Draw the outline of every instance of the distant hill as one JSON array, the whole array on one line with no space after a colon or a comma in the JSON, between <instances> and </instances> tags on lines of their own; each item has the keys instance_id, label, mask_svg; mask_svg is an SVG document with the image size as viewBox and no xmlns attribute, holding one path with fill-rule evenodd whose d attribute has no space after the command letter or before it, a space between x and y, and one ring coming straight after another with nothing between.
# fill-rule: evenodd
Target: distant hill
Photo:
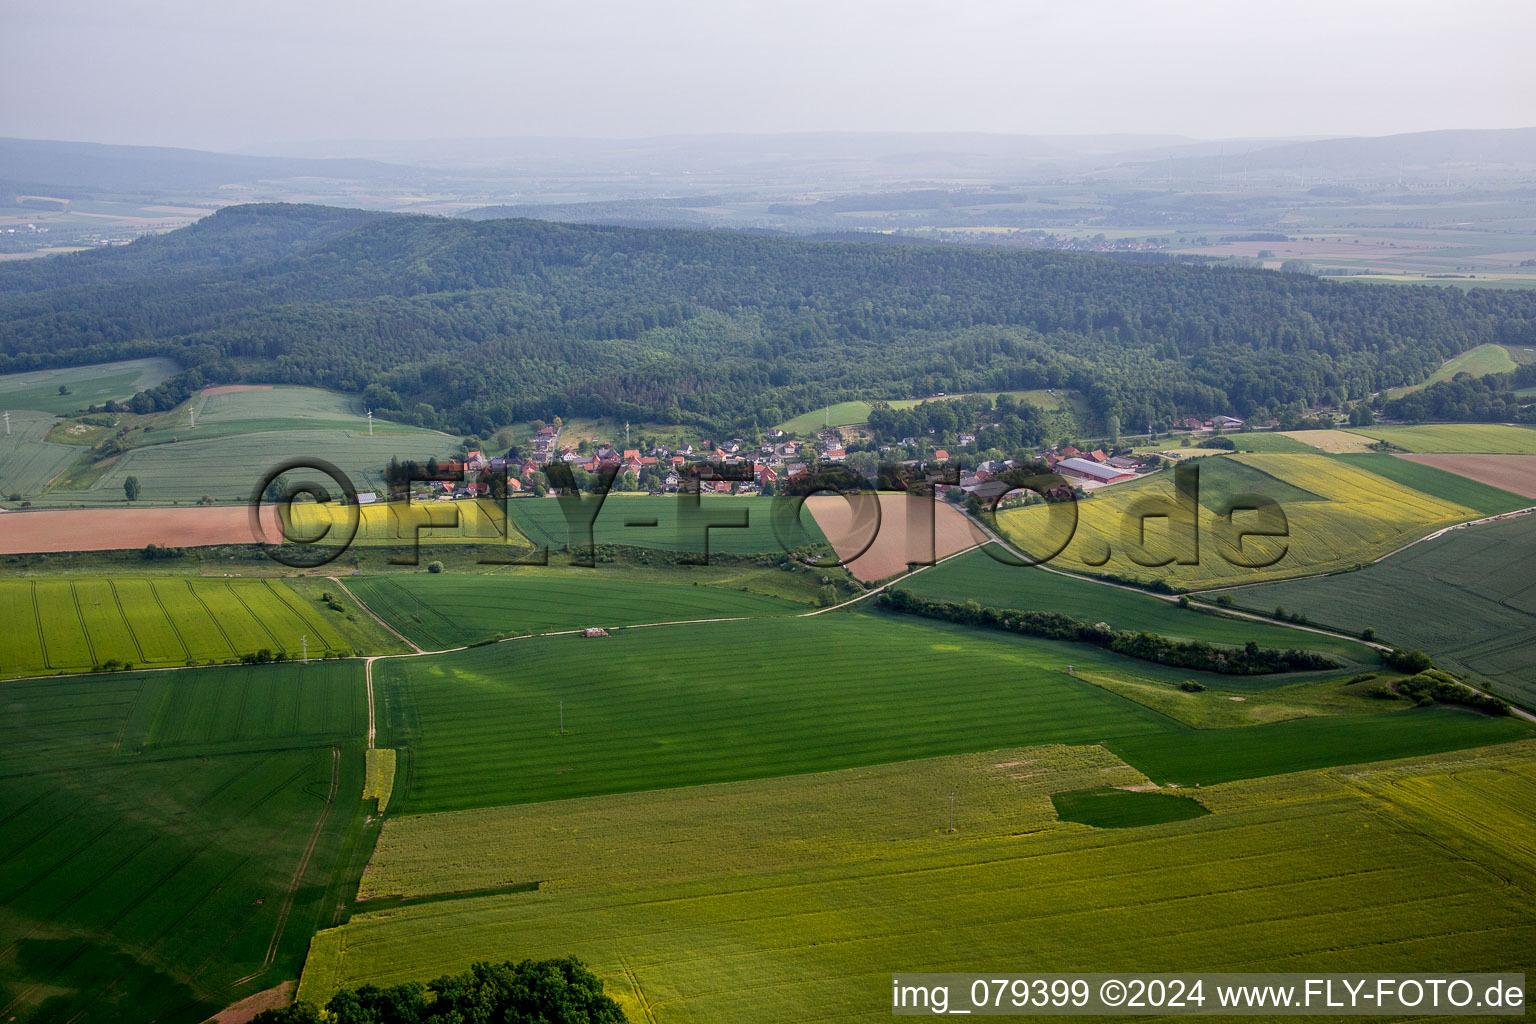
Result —
<instances>
[{"instance_id":1,"label":"distant hill","mask_svg":"<svg viewBox=\"0 0 1536 1024\"><path fill-rule=\"evenodd\" d=\"M1262 271L1120 260L1055 252L798 240L744 232L632 229L517 219L468 220L277 204L229 207L191 227L119 248L0 267L0 372L155 355L174 358L193 374L165 391L167 399L207 382L305 383L358 394L384 419L469 433L535 418L587 415L745 431L833 402L1066 386L1082 394L1092 417L1138 425L1193 414L1263 415L1305 404L1336 403L1423 379L1446 359L1479 344L1536 337L1536 292L1362 286Z\"/></svg>"},{"instance_id":2,"label":"distant hill","mask_svg":"<svg viewBox=\"0 0 1536 1024\"><path fill-rule=\"evenodd\" d=\"M367 181L404 181L421 178L421 171L368 160L348 159L303 159L232 155L184 149L109 145L92 143L0 138L0 178L11 191L34 189L53 195L62 190L72 197L84 194L142 194L156 196L179 192L209 194L226 185L298 178Z\"/></svg>"},{"instance_id":3,"label":"distant hill","mask_svg":"<svg viewBox=\"0 0 1536 1024\"><path fill-rule=\"evenodd\" d=\"M1444 130L1375 137L1351 137L1255 147L1225 146L1222 155L1178 155L1142 165L1150 176L1198 177L1242 172L1287 172L1311 178L1395 180L1399 172L1416 181L1435 181L1448 171L1464 185L1468 175L1483 176L1498 172L1536 174L1536 128L1493 130Z\"/></svg>"}]
</instances>

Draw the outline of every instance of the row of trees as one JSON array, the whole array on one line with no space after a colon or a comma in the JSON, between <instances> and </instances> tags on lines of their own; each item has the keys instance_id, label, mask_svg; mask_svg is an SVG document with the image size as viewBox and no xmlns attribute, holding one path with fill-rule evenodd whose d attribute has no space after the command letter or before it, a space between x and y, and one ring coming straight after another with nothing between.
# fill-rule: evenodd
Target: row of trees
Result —
<instances>
[{"instance_id":1,"label":"row of trees","mask_svg":"<svg viewBox=\"0 0 1536 1024\"><path fill-rule=\"evenodd\" d=\"M1105 623L1089 624L1062 613L995 608L972 601L960 603L924 598L902 589L889 589L876 598L877 605L888 610L1045 638L1087 643L1131 657L1180 668L1234 675L1251 675L1338 668L1336 660L1311 651L1264 648L1250 640L1240 649L1228 649L1197 641L1182 641L1143 631L1114 630Z\"/></svg>"},{"instance_id":2,"label":"row of trees","mask_svg":"<svg viewBox=\"0 0 1536 1024\"><path fill-rule=\"evenodd\" d=\"M442 976L424 985L413 981L385 988L369 985L335 994L322 1010L305 1002L258 1014L251 1024L496 1024L626 1024L627 1018L617 1003L604 993L602 981L575 957L554 960L493 963L479 961L460 974Z\"/></svg>"}]
</instances>

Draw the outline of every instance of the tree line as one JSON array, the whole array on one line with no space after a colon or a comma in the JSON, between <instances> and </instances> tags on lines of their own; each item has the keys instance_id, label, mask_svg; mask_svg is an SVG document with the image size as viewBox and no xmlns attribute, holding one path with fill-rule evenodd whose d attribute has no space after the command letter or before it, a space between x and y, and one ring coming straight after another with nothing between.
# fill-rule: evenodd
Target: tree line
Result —
<instances>
[{"instance_id":1,"label":"tree line","mask_svg":"<svg viewBox=\"0 0 1536 1024\"><path fill-rule=\"evenodd\" d=\"M924 598L902 589L887 589L876 598L877 606L891 611L1051 639L1086 643L1130 657L1175 667L1233 675L1254 675L1338 668L1339 662L1327 656L1306 650L1264 648L1250 640L1240 649L1221 648L1201 641L1182 641L1143 631L1116 630L1103 623L1090 624L1058 612L993 608L971 601L962 603Z\"/></svg>"}]
</instances>

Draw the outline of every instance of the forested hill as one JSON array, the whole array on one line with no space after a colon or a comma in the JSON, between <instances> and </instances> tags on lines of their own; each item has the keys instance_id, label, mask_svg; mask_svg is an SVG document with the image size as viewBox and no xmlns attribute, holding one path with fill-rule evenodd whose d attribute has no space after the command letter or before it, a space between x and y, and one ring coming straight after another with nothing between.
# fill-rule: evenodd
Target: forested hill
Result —
<instances>
[{"instance_id":1,"label":"forested hill","mask_svg":"<svg viewBox=\"0 0 1536 1024\"><path fill-rule=\"evenodd\" d=\"M191 228L119 248L0 268L0 372L151 354L170 355L197 372L196 380L310 383L360 393L383 416L468 432L532 417L605 414L721 426L772 423L832 400L1044 386L1080 388L1100 415L1115 413L1128 425L1222 411L1251 415L1300 401L1339 400L1422 379L1449 356L1483 342L1531 344L1536 335L1536 293L1363 286L1267 272L1134 263L1058 253L801 241L745 234L614 228L519 220L468 221L286 205L228 207Z\"/></svg>"}]
</instances>

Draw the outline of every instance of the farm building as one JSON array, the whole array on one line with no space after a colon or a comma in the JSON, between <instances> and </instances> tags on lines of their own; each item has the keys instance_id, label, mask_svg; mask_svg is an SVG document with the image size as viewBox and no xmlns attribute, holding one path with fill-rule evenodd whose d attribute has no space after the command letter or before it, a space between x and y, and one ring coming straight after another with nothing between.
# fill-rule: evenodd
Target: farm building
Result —
<instances>
[{"instance_id":1,"label":"farm building","mask_svg":"<svg viewBox=\"0 0 1536 1024\"><path fill-rule=\"evenodd\" d=\"M1083 458L1069 458L1062 460L1055 465L1056 470L1075 476L1104 483L1113 483L1133 479L1135 474L1121 469L1104 465Z\"/></svg>"}]
</instances>

